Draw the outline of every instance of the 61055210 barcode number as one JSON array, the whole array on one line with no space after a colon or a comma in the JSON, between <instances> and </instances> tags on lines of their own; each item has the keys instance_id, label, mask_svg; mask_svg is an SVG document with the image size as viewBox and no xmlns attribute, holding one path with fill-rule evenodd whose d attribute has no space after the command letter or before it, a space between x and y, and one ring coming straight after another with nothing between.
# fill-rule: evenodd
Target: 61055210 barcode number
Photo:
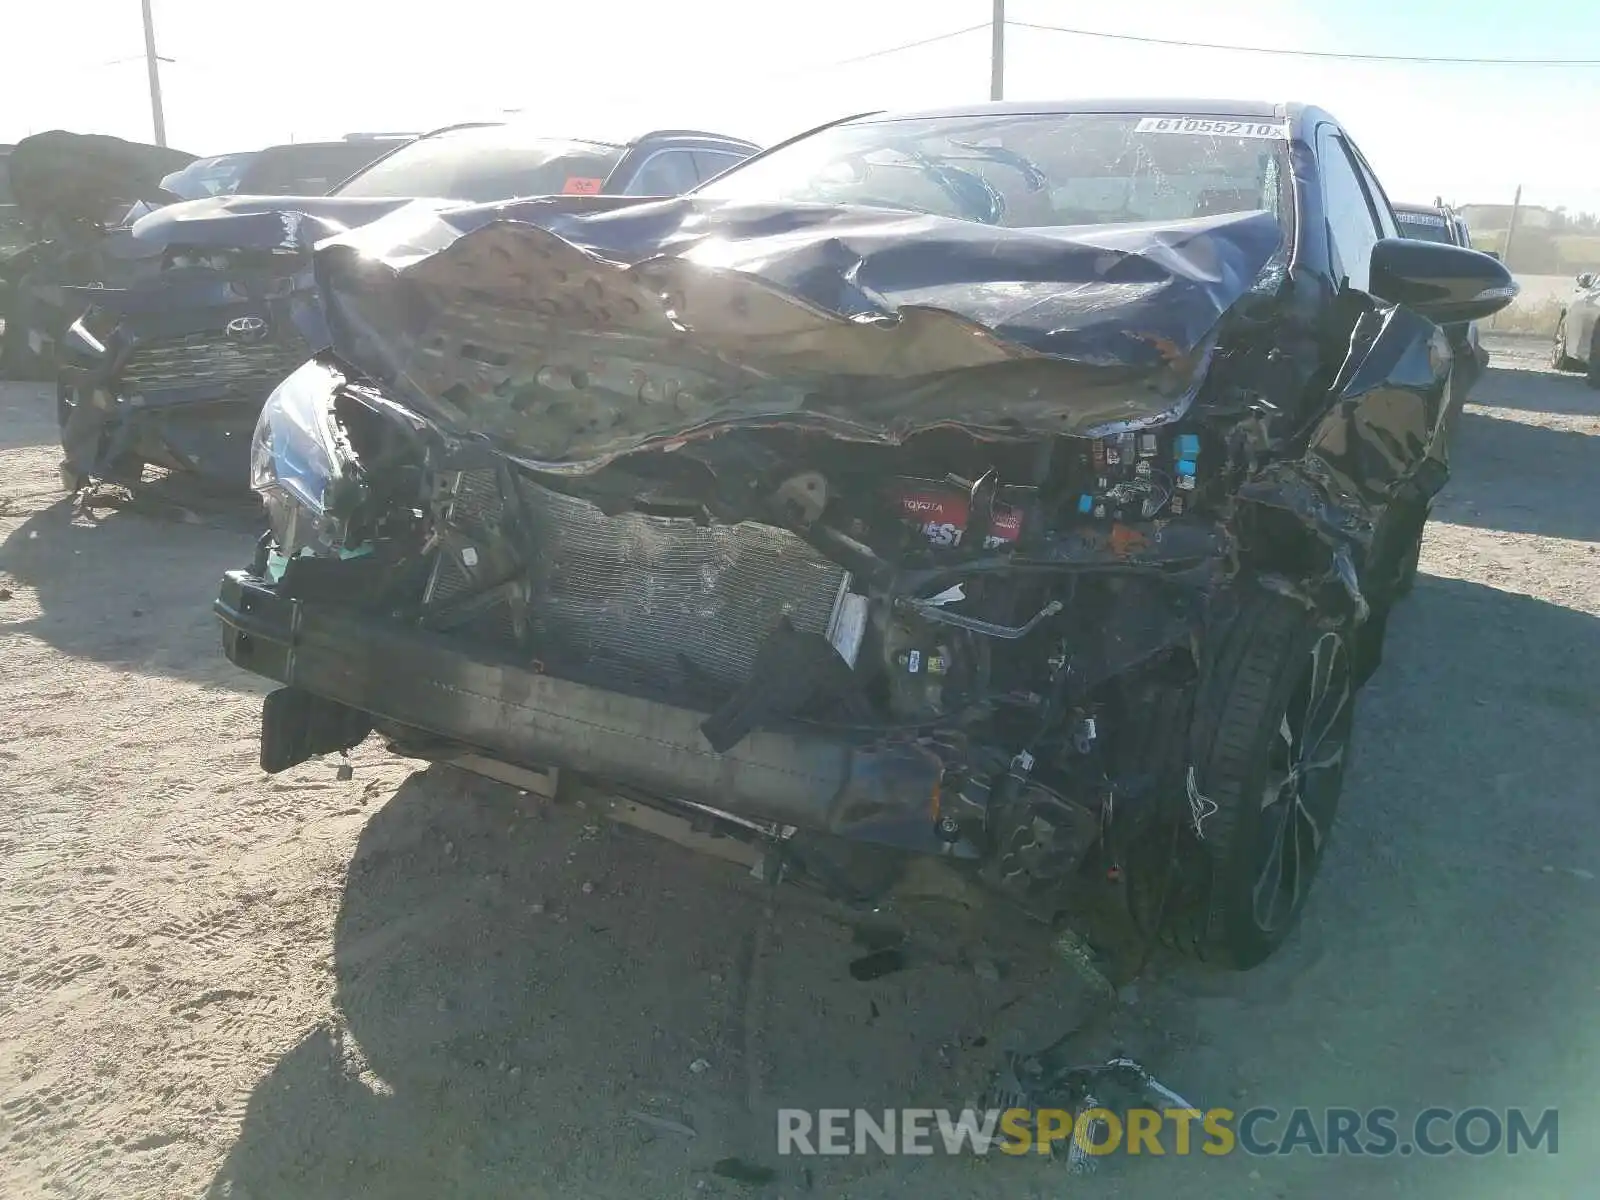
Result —
<instances>
[{"instance_id":1,"label":"61055210 barcode number","mask_svg":"<svg viewBox=\"0 0 1600 1200\"><path fill-rule=\"evenodd\" d=\"M1164 117L1145 117L1140 119L1135 129L1136 133L1165 133L1273 139L1287 138L1286 126L1277 123L1205 118Z\"/></svg>"}]
</instances>

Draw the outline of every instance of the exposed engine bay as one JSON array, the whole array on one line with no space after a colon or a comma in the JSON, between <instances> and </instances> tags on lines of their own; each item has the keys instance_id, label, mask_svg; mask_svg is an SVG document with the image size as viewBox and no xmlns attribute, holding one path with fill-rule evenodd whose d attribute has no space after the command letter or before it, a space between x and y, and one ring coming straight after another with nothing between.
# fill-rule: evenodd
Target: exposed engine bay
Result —
<instances>
[{"instance_id":1,"label":"exposed engine bay","mask_svg":"<svg viewBox=\"0 0 1600 1200\"><path fill-rule=\"evenodd\" d=\"M814 430L750 427L620 455L583 475L543 472L417 418L329 360L301 369L334 397L327 432L341 471L325 492L326 511L312 527L285 491L266 489L275 535L261 565L291 596L380 608L491 659L513 662L540 675L693 711L704 746L723 755L764 731L787 731L907 752L920 765L921 813L876 791L812 819L768 795L711 788L677 798L739 819L766 819L774 832L809 825L851 837L988 862L994 880L1023 902L1054 903L1090 857L1112 871L1166 796L1183 795L1186 711L1200 669L1199 642L1227 583L1251 557L1283 563L1283 550L1252 545L1274 527L1270 510L1246 514L1232 494L1251 467L1245 445L1197 419L1101 436L992 441L950 426L927 430L893 446L838 439ZM1307 602L1351 603L1328 556L1307 560L1295 585Z\"/></svg>"},{"instance_id":2,"label":"exposed engine bay","mask_svg":"<svg viewBox=\"0 0 1600 1200\"><path fill-rule=\"evenodd\" d=\"M908 851L943 856L1044 920L1075 906L1081 885L1117 880L1136 919L1199 957L1250 967L1274 951L1300 912L1338 806L1356 691L1379 662L1387 616L1414 576L1428 506L1447 475L1446 429L1457 378L1445 324L1497 312L1517 289L1498 261L1454 248L1381 237L1370 251L1370 292L1355 288L1327 231L1315 147L1287 109L1256 121L1143 114L1095 106L1060 113L1011 110L847 120L779 148L677 200L566 196L462 208L405 207L318 245L313 266L332 345L273 392L252 441L252 479L272 524L251 569L227 574L217 604L230 659L282 684L263 709L262 767L273 772L380 732L409 754L440 746L594 782L639 804L723 823L829 888L872 900Z\"/></svg>"}]
</instances>

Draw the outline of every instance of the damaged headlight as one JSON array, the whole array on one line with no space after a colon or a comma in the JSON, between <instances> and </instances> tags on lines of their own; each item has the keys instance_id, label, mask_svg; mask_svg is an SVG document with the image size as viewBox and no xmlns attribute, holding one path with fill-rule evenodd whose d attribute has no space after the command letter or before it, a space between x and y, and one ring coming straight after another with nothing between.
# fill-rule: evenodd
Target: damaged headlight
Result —
<instances>
[{"instance_id":1,"label":"damaged headlight","mask_svg":"<svg viewBox=\"0 0 1600 1200\"><path fill-rule=\"evenodd\" d=\"M332 400L343 379L339 372L314 359L297 369L272 392L258 420L251 447L251 487L261 495L279 551L287 557L319 545L335 550L339 530L327 511L327 494L331 483L340 478L349 456L334 423Z\"/></svg>"}]
</instances>

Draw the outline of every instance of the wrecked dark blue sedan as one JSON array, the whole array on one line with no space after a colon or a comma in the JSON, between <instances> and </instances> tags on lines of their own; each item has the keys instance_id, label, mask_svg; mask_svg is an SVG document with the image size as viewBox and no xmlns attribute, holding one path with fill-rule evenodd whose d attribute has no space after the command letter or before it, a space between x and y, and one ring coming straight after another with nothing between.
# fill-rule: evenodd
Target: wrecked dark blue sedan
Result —
<instances>
[{"instance_id":1,"label":"wrecked dark blue sedan","mask_svg":"<svg viewBox=\"0 0 1600 1200\"><path fill-rule=\"evenodd\" d=\"M70 491L94 479L137 482L147 464L199 474L241 488L247 477L249 439L264 400L273 387L328 341L311 267L310 248L317 242L414 204L418 212L527 195L678 195L756 152L749 142L712 133L665 129L621 139L555 137L516 124L480 124L447 128L400 146L323 196L219 196L170 205L137 221L122 253L145 264L137 284L79 291L87 310L68 330L58 350L58 409L64 454L61 477Z\"/></svg>"},{"instance_id":2,"label":"wrecked dark blue sedan","mask_svg":"<svg viewBox=\"0 0 1600 1200\"><path fill-rule=\"evenodd\" d=\"M1020 911L1049 922L1111 888L1141 922L1189 953L1243 969L1263 961L1290 933L1325 851L1340 795L1357 689L1378 664L1388 613L1410 585L1430 504L1449 473L1443 432L1456 363L1442 326L1495 313L1517 290L1500 262L1467 249L1401 238L1384 192L1345 130L1319 109L1243 102L998 104L847 119L775 148L681 199L521 203L389 216L317 249L332 345L275 390L253 438L252 478L270 517L254 563L225 577L217 603L231 660L282 685L264 703L260 762L269 772L352 747L374 731L416 757L476 754L601 785L682 824L756 842L769 867L864 903L880 902L914 854L936 855Z\"/></svg>"}]
</instances>

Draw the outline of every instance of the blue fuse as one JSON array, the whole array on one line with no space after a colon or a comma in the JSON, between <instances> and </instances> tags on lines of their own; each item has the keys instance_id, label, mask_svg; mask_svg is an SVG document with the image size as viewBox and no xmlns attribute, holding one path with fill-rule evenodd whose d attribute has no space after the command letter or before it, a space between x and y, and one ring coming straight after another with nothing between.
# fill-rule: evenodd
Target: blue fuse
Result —
<instances>
[{"instance_id":1,"label":"blue fuse","mask_svg":"<svg viewBox=\"0 0 1600 1200\"><path fill-rule=\"evenodd\" d=\"M1181 476L1194 476L1196 473L1196 463L1191 459L1182 459L1176 465L1177 474Z\"/></svg>"},{"instance_id":2,"label":"blue fuse","mask_svg":"<svg viewBox=\"0 0 1600 1200\"><path fill-rule=\"evenodd\" d=\"M1199 434L1180 434L1175 437L1174 453L1177 458L1191 460L1197 456L1200 450L1200 441Z\"/></svg>"},{"instance_id":3,"label":"blue fuse","mask_svg":"<svg viewBox=\"0 0 1600 1200\"><path fill-rule=\"evenodd\" d=\"M1086 494L1082 494L1078 503L1078 512L1086 514L1091 513L1094 505L1094 499L1092 495Z\"/></svg>"}]
</instances>

